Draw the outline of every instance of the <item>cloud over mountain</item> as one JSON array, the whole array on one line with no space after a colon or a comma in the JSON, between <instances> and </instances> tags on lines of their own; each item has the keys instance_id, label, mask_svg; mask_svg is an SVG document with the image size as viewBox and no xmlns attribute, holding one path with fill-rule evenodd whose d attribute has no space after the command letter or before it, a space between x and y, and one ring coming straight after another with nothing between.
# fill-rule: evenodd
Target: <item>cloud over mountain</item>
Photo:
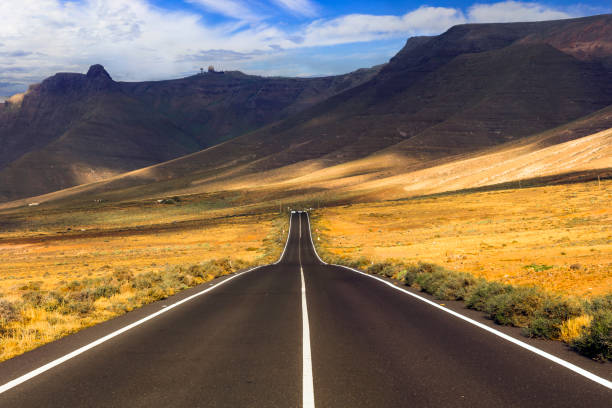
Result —
<instances>
[{"instance_id":1,"label":"cloud over mountain","mask_svg":"<svg viewBox=\"0 0 612 408\"><path fill-rule=\"evenodd\" d=\"M4 16L0 29L0 83L0 97L57 71L82 71L93 62L102 62L116 74L117 79L128 80L157 79L170 75L179 76L196 71L201 64L225 64L229 68L261 73L296 75L328 74L342 66L345 72L363 64L347 58L340 64L320 65L318 72L296 72L295 67L305 55L297 50L304 49L315 51L361 41L364 54L376 48L367 44L415 35L439 34L453 25L468 22L534 20L569 17L581 14L578 7L568 11L538 4L509 1L491 4L475 4L464 11L460 8L423 6L395 15L348 14L342 15L325 14L325 6L309 0L273 0L250 2L239 0L218 1L206 0L189 0L179 1L184 7L162 8L149 0L84 0L77 2L58 0L5 0L0 3L0 15ZM383 62L397 51L398 42L376 51L377 63Z\"/></svg>"}]
</instances>

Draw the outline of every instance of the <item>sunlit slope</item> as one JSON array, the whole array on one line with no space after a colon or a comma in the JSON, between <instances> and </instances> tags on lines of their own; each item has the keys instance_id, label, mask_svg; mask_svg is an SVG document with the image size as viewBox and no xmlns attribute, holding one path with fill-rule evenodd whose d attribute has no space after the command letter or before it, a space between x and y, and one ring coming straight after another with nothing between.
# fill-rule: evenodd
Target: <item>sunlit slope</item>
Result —
<instances>
[{"instance_id":1,"label":"sunlit slope","mask_svg":"<svg viewBox=\"0 0 612 408\"><path fill-rule=\"evenodd\" d=\"M126 83L114 81L102 66L94 65L87 74L59 73L30 88L27 93L10 98L6 103L0 103L0 202L41 194L89 182L96 181L195 152L297 113L316 103L368 80L379 68L359 70L349 74L316 78L289 78L252 76L237 72L211 73L166 81Z\"/></svg>"},{"instance_id":2,"label":"sunlit slope","mask_svg":"<svg viewBox=\"0 0 612 408\"><path fill-rule=\"evenodd\" d=\"M5 204L4 208L24 205L30 202L61 201L88 201L99 199L115 201L149 199L175 195L194 194L214 194L220 192L234 192L241 195L244 204L285 198L289 201L307 196L323 200L341 196L347 200L390 199L491 185L541 177L572 174L578 172L593 172L612 168L612 107L569 124L538 135L467 154L454 155L434 160L422 160L387 149L361 159L339 164L323 159L301 161L265 171L247 172L251 163L246 158L244 164L224 161L220 150L228 147L229 143L164 163L123 174L101 182L87 184L37 197ZM248 158L249 154L246 147L237 157ZM213 165L210 158L215 156L219 158Z\"/></svg>"},{"instance_id":3,"label":"sunlit slope","mask_svg":"<svg viewBox=\"0 0 612 408\"><path fill-rule=\"evenodd\" d=\"M519 146L512 146L496 152L479 155L426 169L407 173L359 184L353 188L361 190L384 190L384 198L390 198L435 193L485 186L541 177L612 168L612 128L593 135L543 148L538 147L539 141Z\"/></svg>"}]
</instances>

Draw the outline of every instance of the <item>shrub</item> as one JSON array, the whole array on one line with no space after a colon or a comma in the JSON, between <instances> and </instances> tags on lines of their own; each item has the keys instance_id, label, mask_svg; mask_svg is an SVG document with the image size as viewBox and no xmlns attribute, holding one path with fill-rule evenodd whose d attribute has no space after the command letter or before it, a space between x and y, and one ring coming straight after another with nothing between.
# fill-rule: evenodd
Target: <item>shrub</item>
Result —
<instances>
[{"instance_id":1,"label":"shrub","mask_svg":"<svg viewBox=\"0 0 612 408\"><path fill-rule=\"evenodd\" d=\"M94 310L93 302L85 300L86 301L74 301L65 303L63 309L60 311L64 314L73 314L86 315Z\"/></svg>"},{"instance_id":2,"label":"shrub","mask_svg":"<svg viewBox=\"0 0 612 408\"><path fill-rule=\"evenodd\" d=\"M465 300L467 307L484 312L498 324L522 327L524 336L559 339L571 344L573 348L583 354L599 360L612 359L612 293L581 303L575 300L553 295L534 287L519 287L475 277L468 273L449 271L435 264L423 263L408 265L392 260L376 263L372 263L363 257L353 260L343 257L325 254L329 262L361 269L371 274L381 275L402 280L407 286L415 286L439 299L450 300ZM523 268L543 271L553 268L549 265L530 264Z\"/></svg>"},{"instance_id":3,"label":"shrub","mask_svg":"<svg viewBox=\"0 0 612 408\"><path fill-rule=\"evenodd\" d=\"M489 317L499 324L504 325L510 325L518 327L527 327L535 315L542 302L542 295L540 291L534 288L528 287L509 287L512 289L507 292L496 295L488 299L485 303L485 311Z\"/></svg>"},{"instance_id":4,"label":"shrub","mask_svg":"<svg viewBox=\"0 0 612 408\"><path fill-rule=\"evenodd\" d=\"M98 286L94 289L93 294L94 300L95 300L102 297L109 298L114 295L119 293L120 292L120 288L118 286L109 284L103 284L105 285Z\"/></svg>"},{"instance_id":5,"label":"shrub","mask_svg":"<svg viewBox=\"0 0 612 408\"><path fill-rule=\"evenodd\" d=\"M44 309L49 312L54 311L58 309L63 305L65 301L63 296L58 292L54 291L52 291L48 293L45 304L44 305Z\"/></svg>"},{"instance_id":6,"label":"shrub","mask_svg":"<svg viewBox=\"0 0 612 408\"><path fill-rule=\"evenodd\" d=\"M442 269L441 267L432 263L429 263L421 262L418 264L418 268L421 273L431 273Z\"/></svg>"},{"instance_id":7,"label":"shrub","mask_svg":"<svg viewBox=\"0 0 612 408\"><path fill-rule=\"evenodd\" d=\"M204 262L199 265L202 271L215 276L220 276L229 273L233 272L235 270L239 269L244 265L244 261L237 261L234 266L230 259L225 258L221 259L212 260ZM236 267L236 269L233 268Z\"/></svg>"},{"instance_id":8,"label":"shrub","mask_svg":"<svg viewBox=\"0 0 612 408\"><path fill-rule=\"evenodd\" d=\"M356 269L361 269L363 268L370 263L366 257L362 256L353 260L347 259L349 260L345 260L341 263L343 264Z\"/></svg>"},{"instance_id":9,"label":"shrub","mask_svg":"<svg viewBox=\"0 0 612 408\"><path fill-rule=\"evenodd\" d=\"M587 356L597 360L612 360L612 311L602 311L595 314L590 324L583 335L573 341L572 345L574 349Z\"/></svg>"},{"instance_id":10,"label":"shrub","mask_svg":"<svg viewBox=\"0 0 612 408\"><path fill-rule=\"evenodd\" d=\"M44 282L40 281L32 281L30 282L29 282L25 285L19 288L21 290L27 290L36 291L40 290L41 284Z\"/></svg>"},{"instance_id":11,"label":"shrub","mask_svg":"<svg viewBox=\"0 0 612 408\"><path fill-rule=\"evenodd\" d=\"M93 296L90 290L88 289L82 289L84 290L77 291L69 294L66 298L69 302L75 301L78 302L82 302L90 300L93 300Z\"/></svg>"},{"instance_id":12,"label":"shrub","mask_svg":"<svg viewBox=\"0 0 612 408\"><path fill-rule=\"evenodd\" d=\"M544 296L541 306L536 311L533 319L523 333L530 337L540 337L550 339L559 339L561 336L561 328L564 322L572 318L579 317L582 313L582 308L576 303L568 299L564 299L558 296Z\"/></svg>"},{"instance_id":13,"label":"shrub","mask_svg":"<svg viewBox=\"0 0 612 408\"><path fill-rule=\"evenodd\" d=\"M389 262L385 262L381 263L375 263L370 265L367 269L367 273L384 276L389 277L389 278L395 275L396 270L393 264Z\"/></svg>"},{"instance_id":14,"label":"shrub","mask_svg":"<svg viewBox=\"0 0 612 408\"><path fill-rule=\"evenodd\" d=\"M608 311L612 311L612 293L606 295L594 298L587 304L587 310L594 314L599 312Z\"/></svg>"},{"instance_id":15,"label":"shrub","mask_svg":"<svg viewBox=\"0 0 612 408\"><path fill-rule=\"evenodd\" d=\"M164 299L168 297L168 295L163 287L151 287L147 292L147 296L151 299L155 300Z\"/></svg>"},{"instance_id":16,"label":"shrub","mask_svg":"<svg viewBox=\"0 0 612 408\"><path fill-rule=\"evenodd\" d=\"M154 283L161 282L162 278L159 274L152 272L148 272L137 275L132 281L132 287L139 290L146 289L153 287Z\"/></svg>"},{"instance_id":17,"label":"shrub","mask_svg":"<svg viewBox=\"0 0 612 408\"><path fill-rule=\"evenodd\" d=\"M461 300L465 299L470 290L476 285L477 281L475 277L468 273L448 273L443 281L433 295L439 299L450 300Z\"/></svg>"},{"instance_id":18,"label":"shrub","mask_svg":"<svg viewBox=\"0 0 612 408\"><path fill-rule=\"evenodd\" d=\"M81 282L80 282L76 280L69 283L66 288L67 290L72 291L79 290L77 289L81 288Z\"/></svg>"},{"instance_id":19,"label":"shrub","mask_svg":"<svg viewBox=\"0 0 612 408\"><path fill-rule=\"evenodd\" d=\"M529 264L531 265L526 265L522 268L527 269L532 269L536 272L540 272L548 270L553 268L553 266L552 265L538 264Z\"/></svg>"},{"instance_id":20,"label":"shrub","mask_svg":"<svg viewBox=\"0 0 612 408\"><path fill-rule=\"evenodd\" d=\"M116 268L114 272L113 271L113 276L117 281L121 282L128 281L132 279L133 279L134 275L130 269L125 267L119 267L121 268Z\"/></svg>"},{"instance_id":21,"label":"shrub","mask_svg":"<svg viewBox=\"0 0 612 408\"><path fill-rule=\"evenodd\" d=\"M404 278L403 276L404 283L408 286L412 286L416 281L417 276L420 272L420 268L416 265L408 265L403 272Z\"/></svg>"},{"instance_id":22,"label":"shrub","mask_svg":"<svg viewBox=\"0 0 612 408\"><path fill-rule=\"evenodd\" d=\"M20 305L14 302L11 302L7 300L0 300L0 321L7 323L20 320Z\"/></svg>"},{"instance_id":23,"label":"shrub","mask_svg":"<svg viewBox=\"0 0 612 408\"><path fill-rule=\"evenodd\" d=\"M473 309L481 311L485 311L487 301L493 297L506 293L512 290L512 286L493 281L489 282L482 278L477 280L476 284L465 299L467 307Z\"/></svg>"},{"instance_id":24,"label":"shrub","mask_svg":"<svg viewBox=\"0 0 612 408\"><path fill-rule=\"evenodd\" d=\"M434 294L439 288L447 277L447 273L440 268L434 271L417 274L415 282L421 289L423 291L427 293Z\"/></svg>"},{"instance_id":25,"label":"shrub","mask_svg":"<svg viewBox=\"0 0 612 408\"><path fill-rule=\"evenodd\" d=\"M35 307L39 307L43 305L45 303L46 297L44 293L39 291L31 291L23 294L22 297L23 300L28 303Z\"/></svg>"}]
</instances>

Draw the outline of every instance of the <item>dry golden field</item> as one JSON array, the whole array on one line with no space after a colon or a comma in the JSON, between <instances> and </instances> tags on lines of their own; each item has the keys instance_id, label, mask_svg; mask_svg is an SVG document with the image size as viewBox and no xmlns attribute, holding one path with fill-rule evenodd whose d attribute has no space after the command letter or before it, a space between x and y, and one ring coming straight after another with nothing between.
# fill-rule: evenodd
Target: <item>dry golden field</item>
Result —
<instances>
[{"instance_id":1,"label":"dry golden field","mask_svg":"<svg viewBox=\"0 0 612 408\"><path fill-rule=\"evenodd\" d=\"M535 285L558 293L589 298L612 292L612 181L606 181L509 190L441 195L407 200L348 205L319 210L313 218L314 236L321 234L320 244L323 249L336 255L358 258L362 256L375 262L392 259L408 262L431 262L456 271L469 272L477 276L517 285Z\"/></svg>"},{"instance_id":2,"label":"dry golden field","mask_svg":"<svg viewBox=\"0 0 612 408\"><path fill-rule=\"evenodd\" d=\"M229 217L221 211L197 211L203 203L183 201L166 205L137 204L108 206L100 208L77 208L67 212L60 209L22 209L0 218L8 226L0 234L0 361L21 353L80 329L113 317L155 300L166 297L180 290L251 265L273 262L281 253L287 230L287 218L283 215L268 213Z\"/></svg>"}]
</instances>

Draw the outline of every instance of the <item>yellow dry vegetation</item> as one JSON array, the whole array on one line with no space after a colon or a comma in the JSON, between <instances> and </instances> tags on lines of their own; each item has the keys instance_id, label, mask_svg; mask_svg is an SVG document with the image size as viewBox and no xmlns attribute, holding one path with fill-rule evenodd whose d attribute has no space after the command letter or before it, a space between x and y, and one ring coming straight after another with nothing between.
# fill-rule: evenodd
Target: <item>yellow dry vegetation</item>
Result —
<instances>
[{"instance_id":1,"label":"yellow dry vegetation","mask_svg":"<svg viewBox=\"0 0 612 408\"><path fill-rule=\"evenodd\" d=\"M531 188L433 196L408 200L359 204L322 209L316 213L315 234L321 234L321 247L334 254L354 258L363 256L373 261L395 259L407 262L433 262L451 270L469 272L484 278L517 285L535 285L554 292L588 298L612 292L612 180Z\"/></svg>"},{"instance_id":2,"label":"yellow dry vegetation","mask_svg":"<svg viewBox=\"0 0 612 408\"><path fill-rule=\"evenodd\" d=\"M566 343L570 344L574 340L578 338L584 334L585 329L589 327L594 317L585 314L585 315L578 316L567 320L562 323L560 331L560 340Z\"/></svg>"},{"instance_id":3,"label":"yellow dry vegetation","mask_svg":"<svg viewBox=\"0 0 612 408\"><path fill-rule=\"evenodd\" d=\"M58 282L81 278L105 276L109 270L119 267L128 267L135 273L163 270L167 265L194 264L204 260L230 257L251 262L261 257L265 250L263 239L274 232L271 220L264 220L253 217L241 217L234 219L229 219L221 224L206 227L172 231L158 231L150 233L145 230L134 234L122 235L120 231L115 235L89 238L86 234L71 239L61 240L46 239L39 243L21 244L0 244L0 293L8 293L32 281L40 281L41 289L50 289L56 286Z\"/></svg>"},{"instance_id":4,"label":"yellow dry vegetation","mask_svg":"<svg viewBox=\"0 0 612 408\"><path fill-rule=\"evenodd\" d=\"M29 214L24 223L0 234L0 361L4 360L83 328L103 321L155 300L169 296L182 289L199 284L250 265L273 262L280 255L287 230L286 217L272 213L227 217L214 212L200 214L199 218L185 215L186 209L177 206L153 207L156 224L148 224L147 209L115 207L99 211L79 210L72 212L73 217L59 210L53 214ZM112 219L114 223L102 225L100 219ZM191 221L178 222L178 218Z\"/></svg>"}]
</instances>

